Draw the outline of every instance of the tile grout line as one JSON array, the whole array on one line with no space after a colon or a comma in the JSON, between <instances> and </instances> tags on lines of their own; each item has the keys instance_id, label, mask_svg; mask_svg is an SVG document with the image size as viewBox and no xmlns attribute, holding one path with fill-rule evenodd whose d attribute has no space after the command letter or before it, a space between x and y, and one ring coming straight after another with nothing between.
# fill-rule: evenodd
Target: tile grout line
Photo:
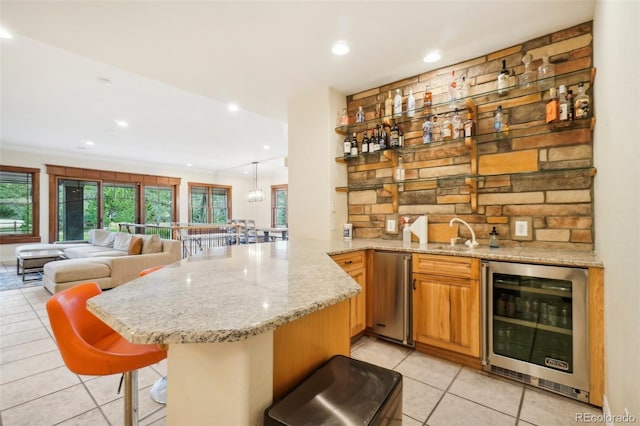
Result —
<instances>
[{"instance_id":1,"label":"tile grout line","mask_svg":"<svg viewBox=\"0 0 640 426\"><path fill-rule=\"evenodd\" d=\"M443 392L437 402L434 406L425 420L423 424L423 425L427 425L429 420L446 395L453 384L460 374L461 372L464 367L463 365L459 365L458 371L447 387Z\"/></svg>"}]
</instances>

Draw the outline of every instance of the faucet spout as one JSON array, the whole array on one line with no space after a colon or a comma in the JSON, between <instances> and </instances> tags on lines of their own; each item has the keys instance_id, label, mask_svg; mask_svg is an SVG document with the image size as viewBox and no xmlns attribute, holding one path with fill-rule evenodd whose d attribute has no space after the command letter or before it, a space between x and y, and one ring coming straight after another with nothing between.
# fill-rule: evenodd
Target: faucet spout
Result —
<instances>
[{"instance_id":1,"label":"faucet spout","mask_svg":"<svg viewBox=\"0 0 640 426\"><path fill-rule=\"evenodd\" d=\"M450 220L449 226L453 226L454 221L455 222L459 222L466 226L469 230L471 234L472 238L471 240L467 240L465 243L468 247L472 249L478 246L480 244L476 241L476 237L474 232L470 225L465 221L459 218L454 218Z\"/></svg>"}]
</instances>

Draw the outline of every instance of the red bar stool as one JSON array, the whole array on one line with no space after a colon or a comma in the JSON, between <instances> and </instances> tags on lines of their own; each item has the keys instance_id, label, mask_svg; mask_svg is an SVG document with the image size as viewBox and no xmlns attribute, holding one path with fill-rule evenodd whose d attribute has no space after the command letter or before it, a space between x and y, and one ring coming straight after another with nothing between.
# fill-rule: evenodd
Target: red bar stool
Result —
<instances>
[{"instance_id":1,"label":"red bar stool","mask_svg":"<svg viewBox=\"0 0 640 426\"><path fill-rule=\"evenodd\" d=\"M167 400L167 376L163 376L163 377L157 380L152 386L150 391L151 399L158 403L166 404ZM139 274L140 277L142 277L165 267L167 265L162 265L158 266L152 267L142 270Z\"/></svg>"},{"instance_id":2,"label":"red bar stool","mask_svg":"<svg viewBox=\"0 0 640 426\"><path fill-rule=\"evenodd\" d=\"M135 344L128 341L86 309L86 303L88 299L101 293L98 283L91 282L78 285L53 295L46 304L48 314L53 332L62 357L68 368L76 374L89 375L107 375L124 373L125 394L124 399L125 425L138 425L137 370L156 363L166 358L167 352L156 344Z\"/></svg>"}]
</instances>

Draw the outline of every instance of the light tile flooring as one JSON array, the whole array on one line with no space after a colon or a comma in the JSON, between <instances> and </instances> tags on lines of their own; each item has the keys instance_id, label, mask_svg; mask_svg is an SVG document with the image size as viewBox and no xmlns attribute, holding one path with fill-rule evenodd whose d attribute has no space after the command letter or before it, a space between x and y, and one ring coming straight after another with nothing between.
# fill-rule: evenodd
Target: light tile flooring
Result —
<instances>
[{"instance_id":1,"label":"light tile flooring","mask_svg":"<svg viewBox=\"0 0 640 426\"><path fill-rule=\"evenodd\" d=\"M41 286L25 289L0 292L0 426L49 425L121 425L123 421L123 399L116 392L120 375L100 377L75 375L66 368L55 346L44 304L50 296ZM445 425L519 425L567 425L575 423L576 413L602 414L600 409L520 384L488 376L480 372L373 338L361 338L352 348L352 357L398 371L403 374L403 409L405 426L424 425L436 426ZM149 396L150 386L166 372L166 361L141 370L139 377L140 425L165 425L165 407L152 401Z\"/></svg>"}]
</instances>

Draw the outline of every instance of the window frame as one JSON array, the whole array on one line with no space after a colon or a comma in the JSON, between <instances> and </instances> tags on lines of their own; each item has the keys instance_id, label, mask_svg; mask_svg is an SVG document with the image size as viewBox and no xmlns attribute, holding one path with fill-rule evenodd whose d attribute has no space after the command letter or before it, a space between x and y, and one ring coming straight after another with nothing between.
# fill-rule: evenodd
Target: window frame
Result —
<instances>
[{"instance_id":1,"label":"window frame","mask_svg":"<svg viewBox=\"0 0 640 426\"><path fill-rule=\"evenodd\" d=\"M271 185L271 226L276 227L277 208L276 204L277 200L277 192L284 190L286 193L286 202L285 213L286 223L288 227L288 184L281 184L279 185Z\"/></svg>"},{"instance_id":2,"label":"window frame","mask_svg":"<svg viewBox=\"0 0 640 426\"><path fill-rule=\"evenodd\" d=\"M40 234L40 169L15 166L0 165L0 171L4 172L25 173L31 174L32 184L32 198L31 202L33 211L32 212L32 230L31 234L22 234L0 235L0 244L34 243L42 241Z\"/></svg>"},{"instance_id":3,"label":"window frame","mask_svg":"<svg viewBox=\"0 0 640 426\"><path fill-rule=\"evenodd\" d=\"M189 224L193 223L192 212L192 193L193 188L204 188L207 192L207 222L204 224L222 225L213 223L213 189L221 189L226 191L227 199L227 218L228 220L232 218L232 186L197 182L188 182L188 222Z\"/></svg>"}]
</instances>

